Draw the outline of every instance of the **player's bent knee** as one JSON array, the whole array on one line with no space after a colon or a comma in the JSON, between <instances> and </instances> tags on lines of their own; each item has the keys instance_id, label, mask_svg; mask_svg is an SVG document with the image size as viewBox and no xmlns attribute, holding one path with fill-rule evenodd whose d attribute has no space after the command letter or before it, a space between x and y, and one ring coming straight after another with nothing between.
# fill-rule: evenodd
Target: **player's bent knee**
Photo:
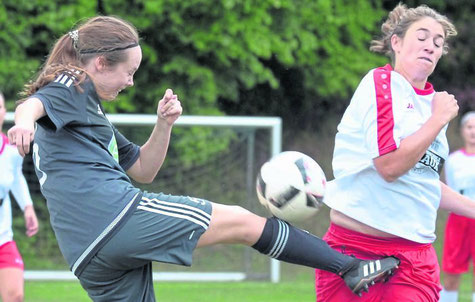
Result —
<instances>
[{"instance_id":1,"label":"player's bent knee","mask_svg":"<svg viewBox=\"0 0 475 302\"><path fill-rule=\"evenodd\" d=\"M11 291L7 292L4 301L7 302L22 302L24 301L24 297L23 292L14 290L16 291Z\"/></svg>"},{"instance_id":2,"label":"player's bent knee","mask_svg":"<svg viewBox=\"0 0 475 302\"><path fill-rule=\"evenodd\" d=\"M219 227L221 234L227 233L225 241L228 242L239 243L249 245L254 244L258 239L266 222L266 218L261 217L240 206L232 205L224 205L218 204L213 206L213 215L211 224Z\"/></svg>"}]
</instances>

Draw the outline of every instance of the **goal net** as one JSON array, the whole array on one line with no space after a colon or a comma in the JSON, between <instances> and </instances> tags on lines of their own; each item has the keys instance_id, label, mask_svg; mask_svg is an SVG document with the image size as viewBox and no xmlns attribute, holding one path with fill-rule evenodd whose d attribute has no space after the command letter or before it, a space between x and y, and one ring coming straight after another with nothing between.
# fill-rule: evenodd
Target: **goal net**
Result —
<instances>
[{"instance_id":1,"label":"goal net","mask_svg":"<svg viewBox=\"0 0 475 302\"><path fill-rule=\"evenodd\" d=\"M162 192L174 195L185 195L202 198L219 203L241 206L264 217L269 215L258 202L255 192L255 178L261 165L273 155L281 152L281 119L274 117L245 117L181 116L176 122L173 130L167 157L155 180L150 184L146 185L135 183L141 189L152 192ZM267 279L277 283L280 278L279 261L271 260L248 247L237 245L217 245L194 250L193 265L189 268L181 266L158 263L154 263L154 279L162 280L203 281L235 281L247 279ZM156 115L124 114L109 114L108 118L129 140L141 145L147 140L156 122ZM64 272L32 271L26 270L25 279L64 279L68 274ZM40 192L35 175L33 180L26 174L32 194ZM14 116L10 113L6 119L10 123ZM29 164L25 159L25 166ZM34 169L25 169L31 172Z\"/></svg>"}]
</instances>

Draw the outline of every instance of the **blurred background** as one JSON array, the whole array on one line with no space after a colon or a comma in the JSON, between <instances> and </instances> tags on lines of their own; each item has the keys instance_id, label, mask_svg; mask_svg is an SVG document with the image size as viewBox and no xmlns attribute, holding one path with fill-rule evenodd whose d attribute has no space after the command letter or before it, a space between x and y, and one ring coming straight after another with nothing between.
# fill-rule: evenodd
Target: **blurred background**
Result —
<instances>
[{"instance_id":1,"label":"blurred background","mask_svg":"<svg viewBox=\"0 0 475 302\"><path fill-rule=\"evenodd\" d=\"M184 115L235 116L276 116L283 119L282 150L296 150L310 155L320 163L328 179L332 179L331 162L336 126L362 76L370 69L389 63L389 58L369 52L370 41L378 36L384 18L400 1L339 0L96 0L2 0L0 4L0 89L4 93L8 111L13 111L23 85L33 77L45 60L50 48L59 37L73 29L78 21L98 14L119 16L134 24L140 32L143 61L135 76L135 86L124 91L115 102L105 104L108 113L155 113L157 102L168 87L178 94L184 109ZM177 128L171 143L170 156L156 182L145 189L197 196L227 203L238 203L235 196L218 195L231 190L223 187L216 193L210 189L220 175L217 171L223 166L222 155L232 151L235 157L240 152L234 143L236 134L227 133L220 139L212 129L185 131ZM475 108L475 36L472 31L475 27L475 2L471 0L428 0L424 1L404 1L410 8L424 3L449 17L457 27L458 35L450 43L449 53L442 58L430 80L438 91L446 90L455 95L460 105L460 115ZM67 269L57 246L49 224L45 201L41 197L30 159L26 157L24 168L34 198L41 225L41 232L32 239L26 239L21 215L15 215L15 239L24 257L27 269ZM328 226L328 211L325 207L314 219L302 223L303 227L321 237ZM450 123L448 136L452 151L461 147L457 119ZM207 185L184 186L192 181L183 178L175 179L175 187L167 181L175 175L189 175L199 169L198 177ZM150 129L132 130L123 128L123 132L140 145L150 133ZM436 248L440 250L446 213L440 212ZM284 265L283 278L298 278L299 270ZM256 169L269 155L268 150L257 150ZM257 197L244 205L258 211ZM226 185L239 189L240 179ZM232 167L222 173L233 176ZM228 165L240 163L232 157Z\"/></svg>"}]
</instances>

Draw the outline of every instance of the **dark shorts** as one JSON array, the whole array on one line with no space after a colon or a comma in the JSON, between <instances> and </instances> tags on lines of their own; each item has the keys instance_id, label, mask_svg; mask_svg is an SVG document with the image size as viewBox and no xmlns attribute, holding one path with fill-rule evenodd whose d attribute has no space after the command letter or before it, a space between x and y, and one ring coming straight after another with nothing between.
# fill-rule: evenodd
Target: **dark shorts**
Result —
<instances>
[{"instance_id":1,"label":"dark shorts","mask_svg":"<svg viewBox=\"0 0 475 302\"><path fill-rule=\"evenodd\" d=\"M155 301L152 279L152 261L162 262L190 266L192 262L192 254L201 235L205 232L209 225L211 217L211 203L206 200L183 196L177 196L144 192L143 196L131 218L124 225L91 260L79 277L81 284L86 290L93 301Z\"/></svg>"},{"instance_id":2,"label":"dark shorts","mask_svg":"<svg viewBox=\"0 0 475 302\"><path fill-rule=\"evenodd\" d=\"M439 300L439 293L441 289L439 277L440 271L435 250L431 244L422 244L400 238L387 238L367 235L341 227L332 223L329 229L323 238L333 249L348 255L353 255L361 259L380 259L387 256L394 256L401 260L399 267L387 283L378 283L371 287L368 293L363 292L362 297L355 296L345 284L342 278L335 274L320 270L316 270L316 293L318 302L355 302L359 301L370 302L435 302Z\"/></svg>"}]
</instances>

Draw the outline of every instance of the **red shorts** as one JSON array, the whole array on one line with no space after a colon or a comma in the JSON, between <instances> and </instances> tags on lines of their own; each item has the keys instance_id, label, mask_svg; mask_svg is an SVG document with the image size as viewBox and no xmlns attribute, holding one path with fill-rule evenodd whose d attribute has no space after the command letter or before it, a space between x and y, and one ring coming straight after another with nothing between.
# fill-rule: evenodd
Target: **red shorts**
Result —
<instances>
[{"instance_id":1,"label":"red shorts","mask_svg":"<svg viewBox=\"0 0 475 302\"><path fill-rule=\"evenodd\" d=\"M371 287L368 293L363 292L361 298L354 294L346 285L340 276L326 271L316 270L316 293L318 302L351 302L355 301L376 302L421 302L438 301L441 288L439 276L440 272L437 256L435 250L431 244L421 244L400 238L388 238L372 236L353 231L336 225L332 223L323 239L334 249L348 255L352 255L362 259L380 259L387 256L394 256L401 260L399 268L387 283L378 283Z\"/></svg>"},{"instance_id":2,"label":"red shorts","mask_svg":"<svg viewBox=\"0 0 475 302\"><path fill-rule=\"evenodd\" d=\"M469 272L469 264L471 259L475 264L475 219L473 219L451 213L448 217L445 232L442 262L442 271L453 274L459 274Z\"/></svg>"},{"instance_id":3,"label":"red shorts","mask_svg":"<svg viewBox=\"0 0 475 302\"><path fill-rule=\"evenodd\" d=\"M23 271L24 267L23 261L15 242L14 241L10 241L0 246L0 269L10 267L20 268Z\"/></svg>"}]
</instances>

